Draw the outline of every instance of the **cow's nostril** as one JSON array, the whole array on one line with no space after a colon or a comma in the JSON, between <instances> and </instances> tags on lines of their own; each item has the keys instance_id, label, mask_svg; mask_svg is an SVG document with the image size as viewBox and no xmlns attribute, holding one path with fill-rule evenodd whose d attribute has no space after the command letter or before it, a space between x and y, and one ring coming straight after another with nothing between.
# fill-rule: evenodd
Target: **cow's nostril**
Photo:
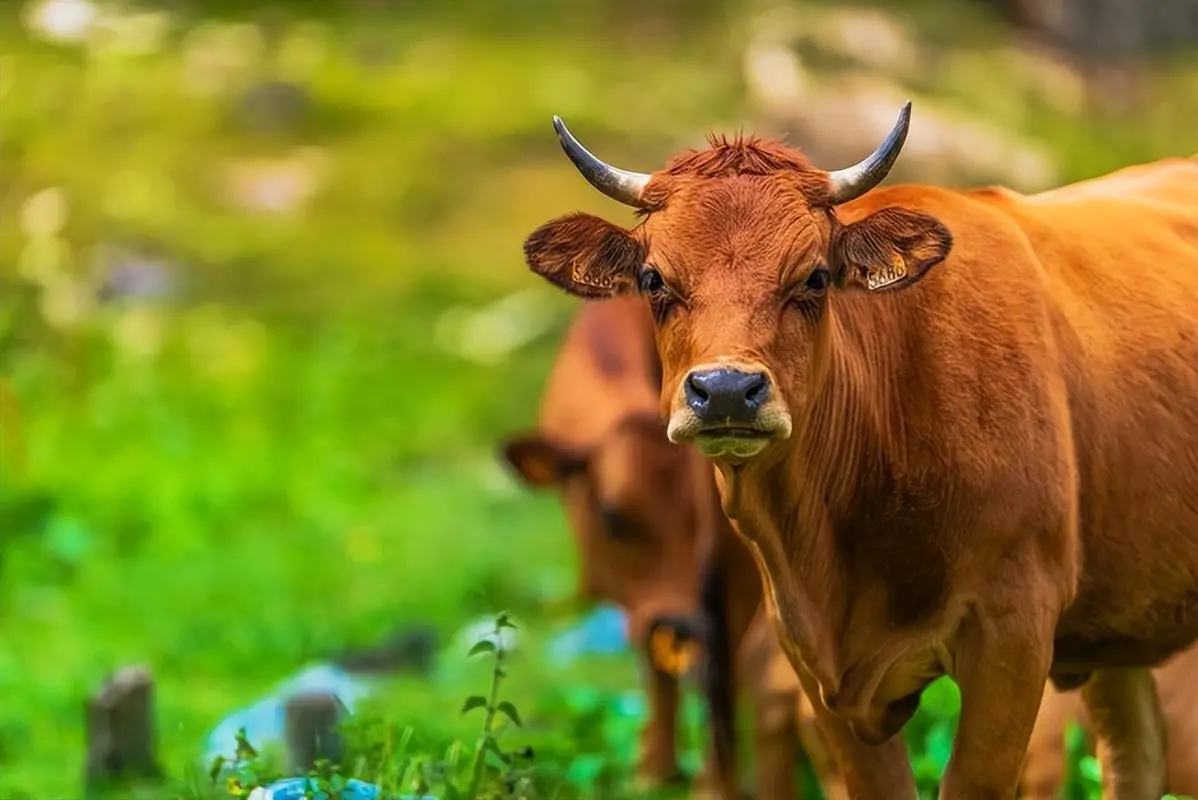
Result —
<instances>
[{"instance_id":1,"label":"cow's nostril","mask_svg":"<svg viewBox=\"0 0 1198 800\"><path fill-rule=\"evenodd\" d=\"M692 374L687 377L686 391L690 398L701 402L705 402L709 400L710 396L703 386L697 375Z\"/></svg>"},{"instance_id":2,"label":"cow's nostril","mask_svg":"<svg viewBox=\"0 0 1198 800\"><path fill-rule=\"evenodd\" d=\"M764 403L768 396L768 382L764 374L758 373L753 375L746 392L745 396L748 403L754 407L758 407Z\"/></svg>"}]
</instances>

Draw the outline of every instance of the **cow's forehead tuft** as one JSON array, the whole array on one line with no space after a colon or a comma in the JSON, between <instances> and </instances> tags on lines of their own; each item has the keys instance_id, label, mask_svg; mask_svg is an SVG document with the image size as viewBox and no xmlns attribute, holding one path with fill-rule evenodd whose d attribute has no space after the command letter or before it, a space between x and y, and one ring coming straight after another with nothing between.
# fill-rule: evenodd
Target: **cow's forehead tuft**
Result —
<instances>
[{"instance_id":1,"label":"cow's forehead tuft","mask_svg":"<svg viewBox=\"0 0 1198 800\"><path fill-rule=\"evenodd\" d=\"M666 173L673 176L691 175L708 178L730 177L736 175L766 175L782 172L797 172L818 171L799 150L790 147L779 141L752 136L739 136L731 138L713 135L708 137L709 148L699 151L687 151L672 158L665 168Z\"/></svg>"}]
</instances>

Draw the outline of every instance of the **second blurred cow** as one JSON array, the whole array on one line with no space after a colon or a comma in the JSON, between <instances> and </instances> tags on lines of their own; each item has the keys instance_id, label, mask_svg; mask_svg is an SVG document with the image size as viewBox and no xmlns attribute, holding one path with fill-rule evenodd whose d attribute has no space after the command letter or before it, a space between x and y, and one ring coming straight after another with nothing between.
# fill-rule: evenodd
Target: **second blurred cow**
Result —
<instances>
[{"instance_id":1,"label":"second blurred cow","mask_svg":"<svg viewBox=\"0 0 1198 800\"><path fill-rule=\"evenodd\" d=\"M787 800L795 796L794 778L799 732L832 798L841 793L830 779L830 761L812 727L811 714L801 714L799 683L780 652L761 612L761 585L749 553L736 538L720 508L710 465L692 448L669 443L659 411L660 367L653 345L651 316L640 298L585 303L568 332L546 385L536 430L513 436L503 443L503 456L528 485L558 491L580 554L581 594L619 604L628 614L630 643L644 654L650 714L643 736L639 775L654 785L677 780L676 731L680 677L697 664L704 642L723 652L708 660L704 678L711 711L716 756L705 777L709 788L723 798L734 797L734 685L744 686L754 695L759 797L763 800ZM705 568L718 562L726 574L707 575Z\"/></svg>"},{"instance_id":2,"label":"second blurred cow","mask_svg":"<svg viewBox=\"0 0 1198 800\"><path fill-rule=\"evenodd\" d=\"M1177 795L1198 798L1198 645L1174 657L1153 671L1166 731L1166 790ZM1076 722L1089 732L1090 723L1079 692L1059 692L1050 683L1046 688L1031 740L1024 770L1020 796L1032 800L1051 800L1059 796L1067 772L1066 729L1070 722Z\"/></svg>"}]
</instances>

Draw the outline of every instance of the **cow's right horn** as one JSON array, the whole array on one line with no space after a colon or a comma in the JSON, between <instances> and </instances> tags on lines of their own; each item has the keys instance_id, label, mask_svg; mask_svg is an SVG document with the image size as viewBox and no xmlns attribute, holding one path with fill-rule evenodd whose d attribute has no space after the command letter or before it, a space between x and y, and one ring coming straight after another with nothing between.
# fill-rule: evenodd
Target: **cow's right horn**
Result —
<instances>
[{"instance_id":1,"label":"cow's right horn","mask_svg":"<svg viewBox=\"0 0 1198 800\"><path fill-rule=\"evenodd\" d=\"M856 165L829 173L829 195L831 205L838 205L860 197L868 192L884 180L900 154L908 132L912 102L908 100L902 107L897 121L889 134L874 152Z\"/></svg>"},{"instance_id":2,"label":"cow's right horn","mask_svg":"<svg viewBox=\"0 0 1198 800\"><path fill-rule=\"evenodd\" d=\"M636 208L644 208L645 204L641 198L642 191L650 178L649 174L628 171L611 166L602 161L589 152L570 132L560 117L554 115L553 125L562 148L573 163L591 185L607 196L617 201Z\"/></svg>"}]
</instances>

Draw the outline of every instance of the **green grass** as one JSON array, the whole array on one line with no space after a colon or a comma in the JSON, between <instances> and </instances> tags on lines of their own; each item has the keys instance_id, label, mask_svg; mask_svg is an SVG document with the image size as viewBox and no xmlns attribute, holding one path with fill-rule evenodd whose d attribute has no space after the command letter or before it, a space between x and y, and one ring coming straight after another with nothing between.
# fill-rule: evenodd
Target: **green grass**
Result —
<instances>
[{"instance_id":1,"label":"green grass","mask_svg":"<svg viewBox=\"0 0 1198 800\"><path fill-rule=\"evenodd\" d=\"M523 638L502 691L521 712L524 729L503 732L505 747L534 746L538 797L628 798L642 707L631 657L592 660L563 672L544 661L540 646L573 615L574 555L554 500L524 493L499 469L492 450L499 434L530 423L553 348L575 304L530 276L520 261L520 241L538 223L573 208L629 218L583 183L558 153L547 120L557 112L610 160L647 170L705 128L733 129L748 120L737 70L744 11L734 3L666 4L643 14L628 3L477 3L405 5L409 11L317 14L315 5L294 4L274 20L280 38L272 46L237 4L210 4L203 18L171 17L163 35L138 54L35 42L22 33L11 10L0 23L0 545L0 798L78 797L82 752L81 702L112 668L137 661L156 675L160 750L173 783L147 797L216 797L196 757L207 729L314 657L377 638L403 623L429 622L442 634L441 668L431 680L398 679L358 716L351 769L390 781L405 729L407 753L439 760L459 741L458 771L468 775L481 720L458 713L465 698L486 689L489 672L450 639L465 622L503 608L515 614ZM1012 114L1020 87L955 70L917 87L1045 141L1072 178L1189 148L1196 70L1170 64L1157 87L1166 98L1133 124L1076 118L1033 103ZM93 247L105 242L163 258L180 271L184 294L171 303L89 305L64 322L53 309L92 279ZM252 212L227 201L230 171L252 158L288 158L317 172L311 201L286 215ZM941 681L907 731L921 784L930 791L946 761L957 708L955 688ZM239 110L241 91L273 77L305 84L307 103L289 122L266 128ZM982 54L995 38L991 17L953 10L954 29ZM683 753L692 773L700 761L702 708L691 696ZM520 347L472 356L535 318L544 325ZM911 11L936 42L946 40L938 3L926 0ZM1069 797L1096 797L1091 765L1077 753ZM60 186L68 205L61 227L50 209L29 199ZM495 300L520 290L524 311L479 317ZM491 319L466 349L461 332Z\"/></svg>"}]
</instances>

